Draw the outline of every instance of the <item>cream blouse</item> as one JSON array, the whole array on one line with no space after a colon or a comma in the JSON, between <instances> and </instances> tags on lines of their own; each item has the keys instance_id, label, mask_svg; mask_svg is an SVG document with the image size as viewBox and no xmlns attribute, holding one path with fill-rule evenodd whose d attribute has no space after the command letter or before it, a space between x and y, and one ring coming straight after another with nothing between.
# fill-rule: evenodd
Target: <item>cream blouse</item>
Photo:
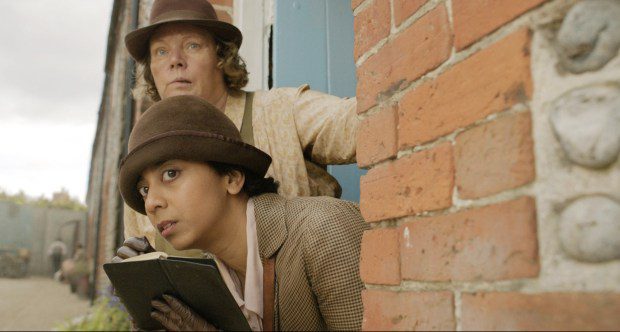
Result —
<instances>
[{"instance_id":1,"label":"cream blouse","mask_svg":"<svg viewBox=\"0 0 620 332\"><path fill-rule=\"evenodd\" d=\"M247 222L246 226L247 238L247 252L246 269L245 286L243 287L236 273L222 261L216 258L215 259L221 274L232 295L241 309L249 324L252 331L262 331L263 305L263 269L259 254L254 207L253 201L250 197L247 204L246 215Z\"/></svg>"}]
</instances>

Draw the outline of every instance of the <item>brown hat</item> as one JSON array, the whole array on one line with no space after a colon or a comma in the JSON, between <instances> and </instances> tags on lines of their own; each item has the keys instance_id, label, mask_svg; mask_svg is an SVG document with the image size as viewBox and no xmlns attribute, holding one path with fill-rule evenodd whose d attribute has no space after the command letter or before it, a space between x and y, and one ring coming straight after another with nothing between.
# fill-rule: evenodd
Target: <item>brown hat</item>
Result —
<instances>
[{"instance_id":1,"label":"brown hat","mask_svg":"<svg viewBox=\"0 0 620 332\"><path fill-rule=\"evenodd\" d=\"M143 62L146 57L149 46L149 40L154 31L162 24L176 22L182 22L194 24L203 27L220 39L224 41L229 41L235 43L239 48L242 41L242 35L238 28L228 23L218 20L216 13L212 5L206 0L155 0L152 6L148 25L128 33L125 37L125 44L130 54L136 61Z\"/></svg>"},{"instance_id":2,"label":"brown hat","mask_svg":"<svg viewBox=\"0 0 620 332\"><path fill-rule=\"evenodd\" d=\"M240 134L232 121L222 112L201 98L193 96L175 96L156 103L143 114L131 132L128 145L128 155L120 162L119 186L122 197L129 206L140 213L145 214L144 202L136 187L141 174L147 167L173 159L177 159L206 162L211 161L240 166L259 177L264 177L272 158L262 151L242 141Z\"/></svg>"}]
</instances>

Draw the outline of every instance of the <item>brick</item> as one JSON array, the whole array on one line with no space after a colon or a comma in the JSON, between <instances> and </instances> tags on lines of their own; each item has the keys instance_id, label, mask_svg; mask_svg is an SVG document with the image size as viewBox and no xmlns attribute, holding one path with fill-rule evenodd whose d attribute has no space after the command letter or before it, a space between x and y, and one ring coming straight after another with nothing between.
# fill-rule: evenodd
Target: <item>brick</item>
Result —
<instances>
[{"instance_id":1,"label":"brick","mask_svg":"<svg viewBox=\"0 0 620 332\"><path fill-rule=\"evenodd\" d=\"M396 105L387 105L379 112L365 119L360 125L358 132L356 157L357 155L357 162L359 167L365 167L383 160L390 158L395 157L397 152L397 110Z\"/></svg>"},{"instance_id":2,"label":"brick","mask_svg":"<svg viewBox=\"0 0 620 332\"><path fill-rule=\"evenodd\" d=\"M387 98L405 86L441 64L450 57L452 38L449 28L447 11L443 4L422 17L409 27L393 38L374 55L367 59L362 65L357 68L358 83L357 88L358 112L363 113L380 101Z\"/></svg>"},{"instance_id":3,"label":"brick","mask_svg":"<svg viewBox=\"0 0 620 332\"><path fill-rule=\"evenodd\" d=\"M363 290L362 295L364 310L362 325L362 330L371 331L387 330L412 331L438 330L442 331L455 330L454 303L453 294L447 291L437 292L396 292L377 290Z\"/></svg>"},{"instance_id":4,"label":"brick","mask_svg":"<svg viewBox=\"0 0 620 332\"><path fill-rule=\"evenodd\" d=\"M456 181L459 197L467 199L479 198L524 185L534 180L535 172L530 112L526 112L502 117L459 134L456 138L455 153Z\"/></svg>"},{"instance_id":5,"label":"brick","mask_svg":"<svg viewBox=\"0 0 620 332\"><path fill-rule=\"evenodd\" d=\"M222 6L233 7L233 0L209 0L209 2L213 5L218 5Z\"/></svg>"},{"instance_id":6,"label":"brick","mask_svg":"<svg viewBox=\"0 0 620 332\"><path fill-rule=\"evenodd\" d=\"M452 8L455 44L457 50L461 50L490 33L494 31L522 14L546 1L547 0L521 0L517 1L485 0L457 0L452 2Z\"/></svg>"},{"instance_id":7,"label":"brick","mask_svg":"<svg viewBox=\"0 0 620 332\"><path fill-rule=\"evenodd\" d=\"M400 256L399 235L399 230L395 228L389 229L378 229L365 231L362 239L360 265L360 276L365 283L374 284L397 285L400 283Z\"/></svg>"},{"instance_id":8,"label":"brick","mask_svg":"<svg viewBox=\"0 0 620 332\"><path fill-rule=\"evenodd\" d=\"M528 196L518 199L493 205L463 211L448 215L420 219L402 225L401 252L401 275L403 279L425 281L490 281L534 277L539 273L536 225L536 214L534 200Z\"/></svg>"},{"instance_id":9,"label":"brick","mask_svg":"<svg viewBox=\"0 0 620 332\"><path fill-rule=\"evenodd\" d=\"M620 330L620 293L558 293L524 294L512 292L494 293L462 294L462 307L461 322L463 330L511 330L515 331L534 330L593 330Z\"/></svg>"},{"instance_id":10,"label":"brick","mask_svg":"<svg viewBox=\"0 0 620 332\"><path fill-rule=\"evenodd\" d=\"M365 175L361 179L360 189L361 193L360 208L366 221L372 222L450 207L452 203L452 195L454 184L454 168L452 147L448 142L436 147L407 156L390 163L373 168Z\"/></svg>"},{"instance_id":11,"label":"brick","mask_svg":"<svg viewBox=\"0 0 620 332\"><path fill-rule=\"evenodd\" d=\"M397 27L405 20L415 13L418 9L424 5L429 0L393 0L394 13L395 25Z\"/></svg>"},{"instance_id":12,"label":"brick","mask_svg":"<svg viewBox=\"0 0 620 332\"><path fill-rule=\"evenodd\" d=\"M222 21L232 24L232 18L228 13L228 12L221 10L216 10L216 13L219 19Z\"/></svg>"},{"instance_id":13,"label":"brick","mask_svg":"<svg viewBox=\"0 0 620 332\"><path fill-rule=\"evenodd\" d=\"M357 59L375 45L382 39L388 36L390 32L391 17L390 10L390 2L383 0L376 0L354 17L354 29L355 33L354 46L354 58Z\"/></svg>"},{"instance_id":14,"label":"brick","mask_svg":"<svg viewBox=\"0 0 620 332\"><path fill-rule=\"evenodd\" d=\"M465 127L489 115L506 109L516 104L528 101L532 93L532 86L530 68L530 32L526 29L521 29L458 64L441 74L434 80L426 82L403 96L399 104L399 149L424 143L448 134L459 128Z\"/></svg>"}]
</instances>

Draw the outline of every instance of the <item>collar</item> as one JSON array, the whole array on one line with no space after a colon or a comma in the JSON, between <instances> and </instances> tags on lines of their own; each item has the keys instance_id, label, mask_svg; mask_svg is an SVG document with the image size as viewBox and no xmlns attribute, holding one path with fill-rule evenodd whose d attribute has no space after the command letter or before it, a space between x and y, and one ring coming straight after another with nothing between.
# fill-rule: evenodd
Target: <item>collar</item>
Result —
<instances>
[{"instance_id":1,"label":"collar","mask_svg":"<svg viewBox=\"0 0 620 332\"><path fill-rule=\"evenodd\" d=\"M253 200L251 197L247 202L246 215L247 252L246 265L246 270L244 286L244 293L245 307L249 310L258 314L262 319L263 315L263 269L259 254L258 242Z\"/></svg>"},{"instance_id":2,"label":"collar","mask_svg":"<svg viewBox=\"0 0 620 332\"><path fill-rule=\"evenodd\" d=\"M287 237L288 233L286 223L286 209L287 199L277 194L265 194L253 197L257 233L260 256L263 260L270 258L280 249Z\"/></svg>"},{"instance_id":3,"label":"collar","mask_svg":"<svg viewBox=\"0 0 620 332\"><path fill-rule=\"evenodd\" d=\"M257 315L262 319L263 315L263 269L259 255L257 233L253 199L251 198L247 202L246 215L247 251L245 280L244 287L233 269L216 257L212 256L216 263L224 281L234 298L238 306L245 310L251 311ZM253 323L246 314L250 324Z\"/></svg>"}]
</instances>

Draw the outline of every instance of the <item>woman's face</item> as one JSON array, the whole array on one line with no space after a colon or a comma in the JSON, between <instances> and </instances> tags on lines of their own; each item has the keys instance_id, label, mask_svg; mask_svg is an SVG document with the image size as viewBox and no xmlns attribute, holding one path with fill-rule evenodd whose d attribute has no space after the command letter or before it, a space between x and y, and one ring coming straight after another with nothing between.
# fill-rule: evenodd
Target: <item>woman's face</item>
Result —
<instances>
[{"instance_id":1,"label":"woman's face","mask_svg":"<svg viewBox=\"0 0 620 332\"><path fill-rule=\"evenodd\" d=\"M142 174L137 188L144 199L146 213L153 226L178 250L190 249L194 248L206 250L209 243L223 234L227 210L230 208L230 175L219 175L208 165L203 163L178 160L171 160L146 169Z\"/></svg>"},{"instance_id":2,"label":"woman's face","mask_svg":"<svg viewBox=\"0 0 620 332\"><path fill-rule=\"evenodd\" d=\"M150 38L150 67L158 93L162 99L179 95L190 95L199 96L212 103L226 90L223 72L217 65L218 61L215 42L213 38L205 29L187 23L171 23L160 26Z\"/></svg>"}]
</instances>

